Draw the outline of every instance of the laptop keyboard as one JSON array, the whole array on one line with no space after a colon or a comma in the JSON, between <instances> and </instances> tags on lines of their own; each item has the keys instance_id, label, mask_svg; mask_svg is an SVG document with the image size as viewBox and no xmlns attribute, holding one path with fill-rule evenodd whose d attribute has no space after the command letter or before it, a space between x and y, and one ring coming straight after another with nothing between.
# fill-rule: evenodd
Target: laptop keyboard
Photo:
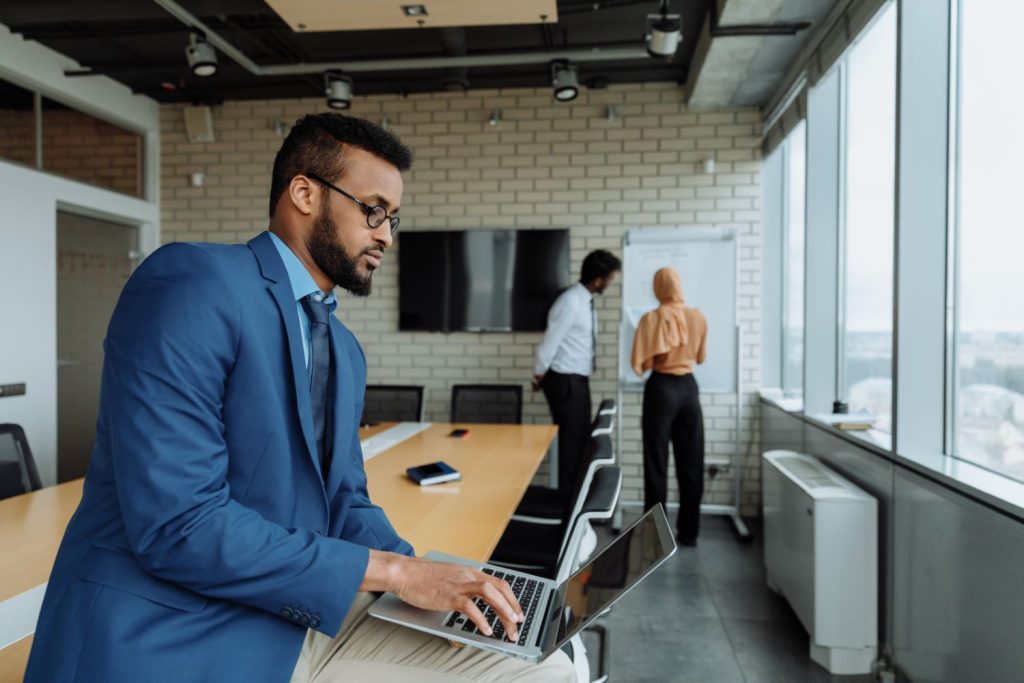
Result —
<instances>
[{"instance_id":1,"label":"laptop keyboard","mask_svg":"<svg viewBox=\"0 0 1024 683\"><path fill-rule=\"evenodd\" d=\"M518 601L525 617L523 623L519 625L519 634L518 645L525 645L532 626L542 591L543 585L540 581L519 575L510 574L484 566L481 571L507 582ZM477 598L474 603L482 613L492 629L492 637L501 640L506 639L504 624L493 609L481 599ZM452 611L444 623L446 627L460 629L469 634L483 635L474 622L458 611Z\"/></svg>"}]
</instances>

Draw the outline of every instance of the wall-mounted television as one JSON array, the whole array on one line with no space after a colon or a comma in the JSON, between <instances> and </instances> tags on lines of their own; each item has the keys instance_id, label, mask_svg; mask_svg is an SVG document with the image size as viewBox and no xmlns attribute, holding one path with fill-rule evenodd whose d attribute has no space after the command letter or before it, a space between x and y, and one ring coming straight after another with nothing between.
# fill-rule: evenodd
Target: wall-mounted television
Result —
<instances>
[{"instance_id":1,"label":"wall-mounted television","mask_svg":"<svg viewBox=\"0 0 1024 683\"><path fill-rule=\"evenodd\" d=\"M569 231L565 229L404 232L399 237L399 329L410 331L541 331L545 329L548 309L560 292L569 286Z\"/></svg>"}]
</instances>

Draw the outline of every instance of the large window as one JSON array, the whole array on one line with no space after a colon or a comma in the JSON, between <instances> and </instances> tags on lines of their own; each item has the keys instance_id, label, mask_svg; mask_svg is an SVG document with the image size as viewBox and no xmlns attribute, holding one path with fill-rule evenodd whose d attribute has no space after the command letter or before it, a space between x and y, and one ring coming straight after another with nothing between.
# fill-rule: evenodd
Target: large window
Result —
<instances>
[{"instance_id":1,"label":"large window","mask_svg":"<svg viewBox=\"0 0 1024 683\"><path fill-rule=\"evenodd\" d=\"M143 196L143 136L44 97L41 114L43 143L42 169L93 185L139 197Z\"/></svg>"},{"instance_id":2,"label":"large window","mask_svg":"<svg viewBox=\"0 0 1024 683\"><path fill-rule=\"evenodd\" d=\"M782 382L784 393L791 395L801 395L803 390L804 332L804 292L806 153L806 123L801 121L787 137L785 143L785 162L786 188L784 237L783 310L783 357Z\"/></svg>"},{"instance_id":3,"label":"large window","mask_svg":"<svg viewBox=\"0 0 1024 683\"><path fill-rule=\"evenodd\" d=\"M30 166L36 166L36 147L34 97L33 93L0 79L0 158Z\"/></svg>"},{"instance_id":4,"label":"large window","mask_svg":"<svg viewBox=\"0 0 1024 683\"><path fill-rule=\"evenodd\" d=\"M843 176L844 180L843 263L840 357L840 386L852 411L866 411L878 417L876 427L887 431L891 428L892 374L893 279L896 89L896 5L889 5L851 50L845 64L845 134Z\"/></svg>"},{"instance_id":5,"label":"large window","mask_svg":"<svg viewBox=\"0 0 1024 683\"><path fill-rule=\"evenodd\" d=\"M30 91L0 79L0 158L71 178L89 184L141 198L144 193L143 173L144 139L139 134L44 97L38 97Z\"/></svg>"},{"instance_id":6,"label":"large window","mask_svg":"<svg viewBox=\"0 0 1024 683\"><path fill-rule=\"evenodd\" d=\"M762 379L766 387L781 388L786 397L798 398L803 396L804 358L804 317L806 178L806 122L799 119L765 159L763 176L764 180L763 227L765 239L763 282L765 300L762 309L765 326L762 341L763 362Z\"/></svg>"},{"instance_id":7,"label":"large window","mask_svg":"<svg viewBox=\"0 0 1024 683\"><path fill-rule=\"evenodd\" d=\"M955 297L955 380L953 396L954 454L1024 481L1024 304L1021 300L1024 295L1024 221L1020 216L1021 174L1018 161L1024 156L1024 132L1017 118L1024 107L1024 91L1011 85L1019 74L1019 28L1024 22L1024 4L1016 0L963 0L960 9L958 126L957 281Z\"/></svg>"}]
</instances>

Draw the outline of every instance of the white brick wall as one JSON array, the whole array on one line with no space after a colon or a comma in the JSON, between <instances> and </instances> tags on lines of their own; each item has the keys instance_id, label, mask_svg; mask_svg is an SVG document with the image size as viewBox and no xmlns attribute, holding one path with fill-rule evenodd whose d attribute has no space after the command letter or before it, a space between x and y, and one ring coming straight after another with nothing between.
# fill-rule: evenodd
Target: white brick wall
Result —
<instances>
[{"instance_id":1,"label":"white brick wall","mask_svg":"<svg viewBox=\"0 0 1024 683\"><path fill-rule=\"evenodd\" d=\"M695 112L686 109L679 87L653 82L584 92L573 104L555 104L546 88L357 98L350 113L378 122L386 115L393 129L416 154L402 203L402 230L563 227L571 229L571 267L575 278L585 254L598 247L620 252L621 239L628 226L706 224L739 229L740 320L745 338L743 449L750 454L749 440L756 437L753 393L759 384L760 176L760 114L755 110ZM322 99L229 102L214 109L217 143L188 144L179 106L163 107L163 240L243 241L265 228L272 159L282 140L272 132L274 120L292 121L306 112L324 110ZM397 255L390 254L374 278L374 294L368 299L342 297L339 315L365 345L371 383L420 383L427 386L427 419L447 420L450 385L460 382L519 382L525 387L524 421L549 421L543 395L529 392L533 350L541 335L534 333L473 334L398 333ZM602 323L597 374L590 384L595 401L615 394L617 323L621 291L618 280L596 303ZM640 395L628 395L622 410L624 486L623 500L641 500ZM733 453L735 396L705 396L708 455ZM744 514L755 514L759 502L757 458L748 454L744 470ZM730 476L721 473L708 487L707 503L731 503ZM187 187L189 173L206 172L205 187ZM713 154L716 160L714 174L703 173L702 161ZM502 109L502 122L492 127L487 122L493 109ZM617 117L609 122L605 114L608 105L614 105Z\"/></svg>"}]
</instances>

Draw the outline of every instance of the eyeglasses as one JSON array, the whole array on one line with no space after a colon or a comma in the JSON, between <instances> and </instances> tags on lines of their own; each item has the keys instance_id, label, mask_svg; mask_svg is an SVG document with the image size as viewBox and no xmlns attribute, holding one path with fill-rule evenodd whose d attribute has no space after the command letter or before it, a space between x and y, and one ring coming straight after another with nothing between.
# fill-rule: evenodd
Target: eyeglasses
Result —
<instances>
[{"instance_id":1,"label":"eyeglasses","mask_svg":"<svg viewBox=\"0 0 1024 683\"><path fill-rule=\"evenodd\" d=\"M398 229L400 218L396 216L390 216L385 208L379 205L370 205L362 201L348 192L313 173L307 173L306 175L333 190L348 198L360 206L361 209L366 216L367 224L371 229L375 229L381 225L387 220L390 224L390 231L393 236Z\"/></svg>"}]
</instances>

